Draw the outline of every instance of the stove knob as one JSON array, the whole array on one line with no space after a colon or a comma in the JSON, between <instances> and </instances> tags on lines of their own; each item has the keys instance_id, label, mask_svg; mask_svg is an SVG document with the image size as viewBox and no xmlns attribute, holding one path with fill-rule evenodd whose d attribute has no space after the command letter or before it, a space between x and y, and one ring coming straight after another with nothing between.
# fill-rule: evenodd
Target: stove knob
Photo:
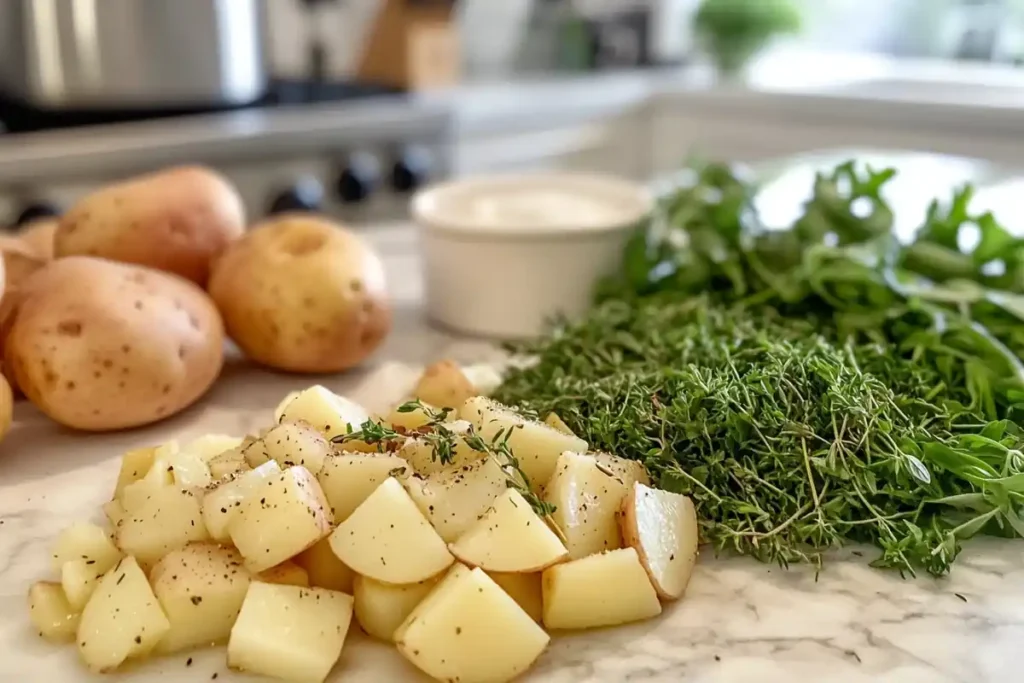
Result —
<instances>
[{"instance_id":1,"label":"stove knob","mask_svg":"<svg viewBox=\"0 0 1024 683\"><path fill-rule=\"evenodd\" d=\"M339 175L336 188L339 199L345 203L357 203L365 201L378 187L380 179L380 171L379 164L374 157L367 155L353 155Z\"/></svg>"},{"instance_id":2,"label":"stove knob","mask_svg":"<svg viewBox=\"0 0 1024 683\"><path fill-rule=\"evenodd\" d=\"M280 192L272 199L268 211L269 215L291 212L317 212L322 209L324 189L321 184L316 178L305 177L298 180L291 186Z\"/></svg>"},{"instance_id":3,"label":"stove knob","mask_svg":"<svg viewBox=\"0 0 1024 683\"><path fill-rule=\"evenodd\" d=\"M18 227L26 225L34 221L44 218L52 218L61 216L61 210L54 204L46 202L36 202L23 207L15 221L15 226Z\"/></svg>"},{"instance_id":4,"label":"stove knob","mask_svg":"<svg viewBox=\"0 0 1024 683\"><path fill-rule=\"evenodd\" d=\"M412 192L421 187L428 182L431 170L431 160L428 152L420 148L410 148L403 151L393 167L391 180L393 189L397 192L402 193Z\"/></svg>"}]
</instances>

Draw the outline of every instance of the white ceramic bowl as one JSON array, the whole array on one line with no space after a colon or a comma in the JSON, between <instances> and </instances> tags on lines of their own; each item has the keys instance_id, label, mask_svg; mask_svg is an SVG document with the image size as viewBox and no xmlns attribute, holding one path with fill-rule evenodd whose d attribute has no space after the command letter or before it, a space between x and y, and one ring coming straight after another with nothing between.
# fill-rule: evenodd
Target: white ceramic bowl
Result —
<instances>
[{"instance_id":1,"label":"white ceramic bowl","mask_svg":"<svg viewBox=\"0 0 1024 683\"><path fill-rule=\"evenodd\" d=\"M653 196L645 186L618 178L566 173L537 173L480 177L450 182L426 189L413 198L412 212L419 229L425 264L424 273L428 316L438 324L463 333L499 339L521 339L538 335L554 315L579 316L591 305L596 284L620 265L623 247L635 227L648 217L653 207Z\"/></svg>"}]
</instances>

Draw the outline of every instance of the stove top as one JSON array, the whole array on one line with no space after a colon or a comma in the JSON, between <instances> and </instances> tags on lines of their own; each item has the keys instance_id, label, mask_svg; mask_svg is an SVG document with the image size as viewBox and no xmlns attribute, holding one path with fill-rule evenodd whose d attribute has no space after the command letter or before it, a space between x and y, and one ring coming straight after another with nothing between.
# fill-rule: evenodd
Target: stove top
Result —
<instances>
[{"instance_id":1,"label":"stove top","mask_svg":"<svg viewBox=\"0 0 1024 683\"><path fill-rule=\"evenodd\" d=\"M63 110L43 109L0 93L0 132L13 133L36 132L103 124L171 118L196 114L293 105L347 101L386 96L402 96L404 92L395 88L355 82L324 82L296 79L276 79L271 82L266 95L254 103L232 107L187 107L143 109L97 109Z\"/></svg>"}]
</instances>

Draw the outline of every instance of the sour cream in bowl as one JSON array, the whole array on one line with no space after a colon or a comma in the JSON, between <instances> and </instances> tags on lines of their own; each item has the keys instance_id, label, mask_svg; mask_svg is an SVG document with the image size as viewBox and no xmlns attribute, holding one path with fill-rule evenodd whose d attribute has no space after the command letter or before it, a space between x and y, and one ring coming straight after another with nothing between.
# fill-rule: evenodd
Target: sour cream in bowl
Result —
<instances>
[{"instance_id":1,"label":"sour cream in bowl","mask_svg":"<svg viewBox=\"0 0 1024 683\"><path fill-rule=\"evenodd\" d=\"M521 339L539 335L555 315L578 317L591 305L596 284L604 276L614 272L621 260L622 250L632 231L650 216L654 203L652 193L643 185L615 177L566 173L534 173L466 178L438 185L420 192L412 201L412 213L419 230L423 252L427 311L432 321L458 332L498 339Z\"/></svg>"}]
</instances>

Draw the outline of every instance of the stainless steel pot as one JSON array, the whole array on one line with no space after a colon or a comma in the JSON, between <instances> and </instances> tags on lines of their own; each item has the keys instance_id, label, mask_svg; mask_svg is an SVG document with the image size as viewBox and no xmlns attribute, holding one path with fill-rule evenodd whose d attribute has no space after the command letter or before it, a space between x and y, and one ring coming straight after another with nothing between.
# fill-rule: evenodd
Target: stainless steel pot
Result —
<instances>
[{"instance_id":1,"label":"stainless steel pot","mask_svg":"<svg viewBox=\"0 0 1024 683\"><path fill-rule=\"evenodd\" d=\"M89 109L229 106L251 103L265 93L268 79L264 50L264 0L1 0L0 5L0 91L35 106L51 109Z\"/></svg>"}]
</instances>

